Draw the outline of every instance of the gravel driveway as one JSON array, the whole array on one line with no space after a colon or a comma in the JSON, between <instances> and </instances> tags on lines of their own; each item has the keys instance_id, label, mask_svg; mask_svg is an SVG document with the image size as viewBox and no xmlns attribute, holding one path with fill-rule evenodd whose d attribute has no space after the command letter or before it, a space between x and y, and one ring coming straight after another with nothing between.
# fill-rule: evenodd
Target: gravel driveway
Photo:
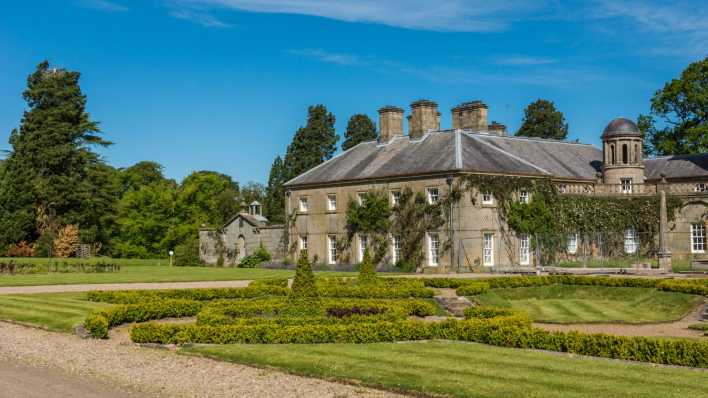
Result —
<instances>
[{"instance_id":1,"label":"gravel driveway","mask_svg":"<svg viewBox=\"0 0 708 398\"><path fill-rule=\"evenodd\" d=\"M50 368L84 378L101 380L96 385L116 386L127 391L136 391L143 394L138 396L195 397L288 397L401 397L396 394L355 386L285 374L278 371L260 369L197 357L183 356L164 350L141 348L127 342L123 339L97 340L90 339L84 340L72 335L49 332L0 321L0 363L9 362L17 364L17 372L4 376L0 372L0 388L9 381L21 379L31 381L23 387L37 393L28 397L54 397L58 395L45 394L47 385L31 382L36 377L36 367ZM131 395L92 394L89 390L82 390L86 393L74 396L103 396L111 398ZM100 388L89 384L89 388ZM1 389L0 396L4 396Z\"/></svg>"}]
</instances>

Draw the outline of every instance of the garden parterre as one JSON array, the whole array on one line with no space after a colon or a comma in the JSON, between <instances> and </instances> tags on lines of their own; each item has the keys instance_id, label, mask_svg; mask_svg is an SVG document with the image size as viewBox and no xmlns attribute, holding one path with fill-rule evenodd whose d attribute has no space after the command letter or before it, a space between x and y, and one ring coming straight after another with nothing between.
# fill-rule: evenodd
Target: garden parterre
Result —
<instances>
[{"instance_id":1,"label":"garden parterre","mask_svg":"<svg viewBox=\"0 0 708 398\"><path fill-rule=\"evenodd\" d=\"M106 337L110 328L120 324L176 317L196 317L196 322L190 324L140 323L132 327L131 338L136 343L180 344L191 343L226 344L242 343L261 344L367 343L440 339L478 342L497 346L540 349L619 359L697 367L708 367L708 342L699 340L664 339L545 331L533 327L527 313L507 309L476 307L466 311L464 319L449 318L440 322L420 319L439 310L427 299L434 294L433 287L457 288L459 295L475 295L490 289L559 284L623 287L648 287L664 290L706 295L708 284L705 280L656 280L652 279L563 276L502 277L483 280L437 279L375 279L371 281L352 279L319 279L303 289L299 284L298 291L308 294L295 294L287 287L287 280L259 281L244 289L200 289L171 291L94 292L89 295L89 300L121 304L92 313L83 324L94 337Z\"/></svg>"}]
</instances>

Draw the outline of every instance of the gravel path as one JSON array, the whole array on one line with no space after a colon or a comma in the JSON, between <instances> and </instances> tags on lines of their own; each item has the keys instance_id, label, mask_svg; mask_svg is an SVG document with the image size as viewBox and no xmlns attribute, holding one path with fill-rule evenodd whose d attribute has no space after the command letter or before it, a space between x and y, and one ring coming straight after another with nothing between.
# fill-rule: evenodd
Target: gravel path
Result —
<instances>
[{"instance_id":1,"label":"gravel path","mask_svg":"<svg viewBox=\"0 0 708 398\"><path fill-rule=\"evenodd\" d=\"M534 326L540 328L551 331L577 331L587 333L604 333L628 336L667 337L703 337L705 332L689 329L689 325L700 322L700 316L703 310L703 304L679 321L666 323L642 324L637 325L629 324L616 324L599 323L577 324L558 324L534 323Z\"/></svg>"},{"instance_id":2,"label":"gravel path","mask_svg":"<svg viewBox=\"0 0 708 398\"><path fill-rule=\"evenodd\" d=\"M104 383L139 392L148 396L187 397L348 397L401 397L396 394L355 386L285 374L277 371L260 369L197 357L177 355L165 350L142 348L129 343L122 339L97 340L89 339L83 340L75 336L50 332L8 323L0 322L0 361L10 361L24 366L53 368L75 375L97 379ZM42 397L42 386L38 385L35 397ZM28 380L33 376L28 371ZM77 396L97 396L89 394ZM4 396L1 389L0 396Z\"/></svg>"},{"instance_id":3,"label":"gravel path","mask_svg":"<svg viewBox=\"0 0 708 398\"><path fill-rule=\"evenodd\" d=\"M191 282L172 282L150 283L126 283L104 284L80 284L58 285L25 286L7 287L0 287L0 295L13 294L52 293L71 292L81 292L99 290L138 290L179 289L202 288L239 288L248 286L250 280L237 280L233 281L213 281Z\"/></svg>"}]
</instances>

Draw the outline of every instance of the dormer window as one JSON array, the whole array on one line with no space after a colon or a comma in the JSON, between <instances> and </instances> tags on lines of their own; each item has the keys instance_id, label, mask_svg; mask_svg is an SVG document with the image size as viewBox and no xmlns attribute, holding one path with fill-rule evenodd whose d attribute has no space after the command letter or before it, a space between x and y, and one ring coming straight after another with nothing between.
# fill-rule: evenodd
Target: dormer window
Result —
<instances>
[{"instance_id":1,"label":"dormer window","mask_svg":"<svg viewBox=\"0 0 708 398\"><path fill-rule=\"evenodd\" d=\"M299 202L299 211L303 213L307 213L309 208L308 202L308 198L306 197L300 197Z\"/></svg>"},{"instance_id":2,"label":"dormer window","mask_svg":"<svg viewBox=\"0 0 708 398\"><path fill-rule=\"evenodd\" d=\"M433 205L438 203L439 199L439 192L438 188L427 188L427 193L428 203Z\"/></svg>"}]
</instances>

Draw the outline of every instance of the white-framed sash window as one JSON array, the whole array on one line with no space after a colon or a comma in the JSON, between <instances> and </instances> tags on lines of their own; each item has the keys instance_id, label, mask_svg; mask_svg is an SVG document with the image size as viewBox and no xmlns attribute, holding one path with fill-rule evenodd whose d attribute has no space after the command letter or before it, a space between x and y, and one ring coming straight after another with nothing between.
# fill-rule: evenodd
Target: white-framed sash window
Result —
<instances>
[{"instance_id":1,"label":"white-framed sash window","mask_svg":"<svg viewBox=\"0 0 708 398\"><path fill-rule=\"evenodd\" d=\"M520 265L530 265L530 238L528 234L521 234L519 238L519 250L520 248L519 259Z\"/></svg>"},{"instance_id":2,"label":"white-framed sash window","mask_svg":"<svg viewBox=\"0 0 708 398\"><path fill-rule=\"evenodd\" d=\"M485 205L492 205L493 203L493 196L491 192L483 192L482 195L482 204Z\"/></svg>"},{"instance_id":3,"label":"white-framed sash window","mask_svg":"<svg viewBox=\"0 0 708 398\"><path fill-rule=\"evenodd\" d=\"M431 188L427 188L427 193L428 203L431 204L437 204L439 200L439 192L438 188L433 187Z\"/></svg>"},{"instance_id":4,"label":"white-framed sash window","mask_svg":"<svg viewBox=\"0 0 708 398\"><path fill-rule=\"evenodd\" d=\"M303 213L307 213L309 209L308 198L306 197L300 197L299 200L299 211Z\"/></svg>"},{"instance_id":5,"label":"white-framed sash window","mask_svg":"<svg viewBox=\"0 0 708 398\"><path fill-rule=\"evenodd\" d=\"M636 230L634 228L630 228L625 231L624 248L625 253L632 254L636 253L638 247L638 243L636 234Z\"/></svg>"},{"instance_id":6,"label":"white-framed sash window","mask_svg":"<svg viewBox=\"0 0 708 398\"><path fill-rule=\"evenodd\" d=\"M624 178L620 180L621 184L621 193L626 194L631 194L633 191L632 183L632 179L630 178Z\"/></svg>"},{"instance_id":7,"label":"white-framed sash window","mask_svg":"<svg viewBox=\"0 0 708 398\"><path fill-rule=\"evenodd\" d=\"M334 235L328 235L327 238L328 251L328 255L327 260L328 260L328 264L336 264L337 260L337 247L336 236Z\"/></svg>"},{"instance_id":8,"label":"white-framed sash window","mask_svg":"<svg viewBox=\"0 0 708 398\"><path fill-rule=\"evenodd\" d=\"M327 210L330 211L336 211L337 207L337 198L336 194L328 194L327 197Z\"/></svg>"},{"instance_id":9,"label":"white-framed sash window","mask_svg":"<svg viewBox=\"0 0 708 398\"><path fill-rule=\"evenodd\" d=\"M368 243L368 237L365 235L359 235L359 261L363 263L365 253Z\"/></svg>"},{"instance_id":10,"label":"white-framed sash window","mask_svg":"<svg viewBox=\"0 0 708 398\"><path fill-rule=\"evenodd\" d=\"M521 190L519 193L519 202L525 204L529 203L529 192L525 190Z\"/></svg>"},{"instance_id":11,"label":"white-framed sash window","mask_svg":"<svg viewBox=\"0 0 708 398\"><path fill-rule=\"evenodd\" d=\"M392 261L394 265L400 261L401 259L401 240L400 236L396 235L392 236Z\"/></svg>"},{"instance_id":12,"label":"white-framed sash window","mask_svg":"<svg viewBox=\"0 0 708 398\"><path fill-rule=\"evenodd\" d=\"M391 204L392 206L396 206L400 204L401 191L399 190L392 190L391 193Z\"/></svg>"},{"instance_id":13,"label":"white-framed sash window","mask_svg":"<svg viewBox=\"0 0 708 398\"><path fill-rule=\"evenodd\" d=\"M494 233L483 233L483 266L494 266Z\"/></svg>"},{"instance_id":14,"label":"white-framed sash window","mask_svg":"<svg viewBox=\"0 0 708 398\"><path fill-rule=\"evenodd\" d=\"M691 226L691 253L705 253L706 247L706 229L704 223L692 223Z\"/></svg>"},{"instance_id":15,"label":"white-framed sash window","mask_svg":"<svg viewBox=\"0 0 708 398\"><path fill-rule=\"evenodd\" d=\"M439 235L435 233L428 233L428 257L430 266L437 266L439 263Z\"/></svg>"},{"instance_id":16,"label":"white-framed sash window","mask_svg":"<svg viewBox=\"0 0 708 398\"><path fill-rule=\"evenodd\" d=\"M308 250L308 236L306 235L300 235L299 240L299 247L300 251L304 251Z\"/></svg>"},{"instance_id":17,"label":"white-framed sash window","mask_svg":"<svg viewBox=\"0 0 708 398\"><path fill-rule=\"evenodd\" d=\"M567 248L567 252L570 254L575 254L577 253L578 245L578 234L574 233L568 235Z\"/></svg>"}]
</instances>

